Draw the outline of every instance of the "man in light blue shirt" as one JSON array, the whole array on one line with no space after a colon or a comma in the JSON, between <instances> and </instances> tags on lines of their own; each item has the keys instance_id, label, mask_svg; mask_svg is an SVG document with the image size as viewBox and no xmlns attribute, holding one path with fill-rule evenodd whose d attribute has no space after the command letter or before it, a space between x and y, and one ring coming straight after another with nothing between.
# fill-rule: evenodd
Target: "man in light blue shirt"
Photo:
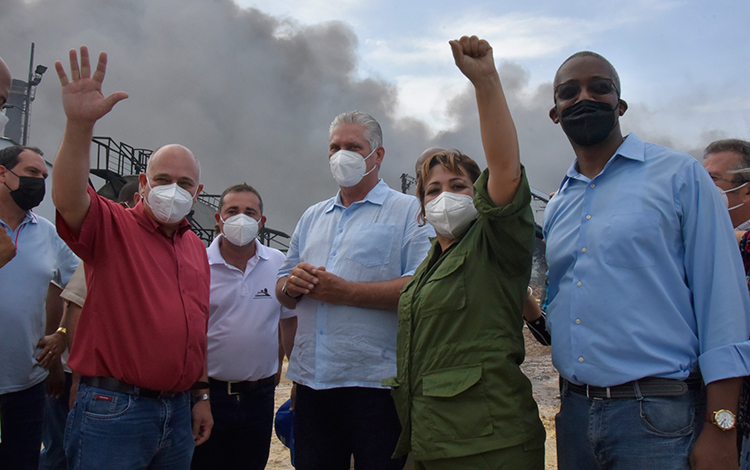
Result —
<instances>
[{"instance_id":1,"label":"man in light blue shirt","mask_svg":"<svg viewBox=\"0 0 750 470\"><path fill-rule=\"evenodd\" d=\"M545 233L550 274L550 302L547 321L552 337L553 361L563 379L561 411L556 419L559 470L647 468L672 469L737 468L736 432L733 428L742 376L750 374L750 309L739 252L726 209L706 170L690 156L639 140L634 134L623 138L618 121L628 108L620 96L619 76L609 62L597 54L583 51L566 60L556 74L552 121L559 123L570 140L577 157L545 212Z\"/></svg>"},{"instance_id":2,"label":"man in light blue shirt","mask_svg":"<svg viewBox=\"0 0 750 470\"><path fill-rule=\"evenodd\" d=\"M80 261L59 237L53 224L30 211L44 198L44 179L47 175L46 165L38 149L13 146L0 150L0 231L8 235L15 247L15 256L0 268L0 348L2 355L0 362L0 464L5 468L36 470L38 466L45 393L44 381L48 376L48 369L52 372L51 391L60 394L64 378L60 356L66 346L66 329L58 328L62 311L62 301L59 297L61 289L53 285L53 281L61 286L66 285Z\"/></svg>"},{"instance_id":3,"label":"man in light blue shirt","mask_svg":"<svg viewBox=\"0 0 750 470\"><path fill-rule=\"evenodd\" d=\"M298 327L287 376L296 383L295 422L295 465L300 470L317 469L326 470L349 469L352 454L359 469L401 469L405 461L390 459L401 430L389 390L381 386L381 380L396 374L396 354L397 308L400 290L427 254L432 228L418 225L416 216L420 206L417 199L390 189L377 175L385 153L380 125L370 116L357 111L336 116L329 130L329 165L341 189L335 197L312 206L304 213L293 234L287 257L278 274L277 298L287 308L296 308Z\"/></svg>"}]
</instances>

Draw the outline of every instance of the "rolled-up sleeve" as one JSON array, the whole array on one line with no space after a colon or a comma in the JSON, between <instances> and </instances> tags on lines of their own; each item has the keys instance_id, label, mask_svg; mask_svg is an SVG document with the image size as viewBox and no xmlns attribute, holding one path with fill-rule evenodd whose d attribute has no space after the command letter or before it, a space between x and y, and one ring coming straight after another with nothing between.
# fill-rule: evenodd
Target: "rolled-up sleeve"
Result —
<instances>
[{"instance_id":1,"label":"rolled-up sleeve","mask_svg":"<svg viewBox=\"0 0 750 470\"><path fill-rule=\"evenodd\" d=\"M705 383L730 378L750 375L750 299L740 254L726 208L709 176L701 166L697 164L686 169L679 193L678 210L682 211L682 225L685 248L684 259L687 281L692 293L699 347L699 365Z\"/></svg>"}]
</instances>

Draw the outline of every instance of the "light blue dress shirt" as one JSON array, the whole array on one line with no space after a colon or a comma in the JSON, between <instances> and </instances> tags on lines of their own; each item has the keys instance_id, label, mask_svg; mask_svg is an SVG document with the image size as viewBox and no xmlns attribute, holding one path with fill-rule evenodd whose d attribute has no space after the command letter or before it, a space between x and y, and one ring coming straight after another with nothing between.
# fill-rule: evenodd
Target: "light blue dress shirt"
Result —
<instances>
[{"instance_id":1,"label":"light blue dress shirt","mask_svg":"<svg viewBox=\"0 0 750 470\"><path fill-rule=\"evenodd\" d=\"M544 231L547 243L546 255L550 270L548 326L552 336L553 363L563 377L577 384L611 386L649 376L684 380L698 365L706 383L750 374L750 306L744 272L728 212L706 170L691 156L644 142L631 133L596 178L590 179L578 172L575 161L545 211Z\"/></svg>"},{"instance_id":2,"label":"light blue dress shirt","mask_svg":"<svg viewBox=\"0 0 750 470\"><path fill-rule=\"evenodd\" d=\"M35 346L44 335L46 323L46 297L50 282L54 282L62 287L67 283L78 265L79 260L57 234L55 227L51 222L29 211L21 224L13 231L0 219L0 229L5 230L16 245L16 256L0 270L0 348L2 355L0 362L0 394L24 390L46 379L47 371L37 363L36 356L41 350Z\"/></svg>"},{"instance_id":3,"label":"light blue dress shirt","mask_svg":"<svg viewBox=\"0 0 750 470\"><path fill-rule=\"evenodd\" d=\"M325 267L327 271L352 282L382 282L412 275L425 257L430 247L429 237L435 235L430 225L419 227L417 221L419 202L415 197L394 191L381 180L363 200L344 208L339 193L335 197L308 208L300 220L292 237L286 260L279 271L278 277L287 276L293 267L302 262ZM398 320L396 310L367 309L319 302L305 296L296 304L298 326L287 375L291 380L314 389L357 386L362 387L383 388L380 380L396 375L396 337Z\"/></svg>"}]
</instances>

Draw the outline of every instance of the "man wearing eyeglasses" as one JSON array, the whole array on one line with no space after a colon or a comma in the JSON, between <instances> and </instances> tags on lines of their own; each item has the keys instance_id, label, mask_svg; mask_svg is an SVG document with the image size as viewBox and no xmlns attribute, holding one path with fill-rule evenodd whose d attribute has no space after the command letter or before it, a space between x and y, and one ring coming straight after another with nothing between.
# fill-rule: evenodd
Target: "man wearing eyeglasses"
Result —
<instances>
[{"instance_id":1,"label":"man wearing eyeglasses","mask_svg":"<svg viewBox=\"0 0 750 470\"><path fill-rule=\"evenodd\" d=\"M706 148L704 154L704 166L708 171L726 203L732 223L735 229L746 274L750 274L750 220L750 148L750 142L737 139L726 139L712 142ZM750 377L746 377L743 381L737 420L737 429L741 439L740 462L740 468L744 470L750 469L750 415ZM750 281L747 286L750 290Z\"/></svg>"},{"instance_id":2,"label":"man wearing eyeglasses","mask_svg":"<svg viewBox=\"0 0 750 470\"><path fill-rule=\"evenodd\" d=\"M750 305L735 239L726 208L705 169L691 156L642 141L632 134L623 137L618 120L628 109L620 94L620 80L613 66L598 53L580 52L565 60L554 79L554 106L548 115L566 133L577 157L546 209L544 228L550 272L550 302L547 321L552 337L553 362L562 376L562 405L556 420L559 470L660 468L664 469L738 469L734 423L742 376L750 374Z\"/></svg>"},{"instance_id":3,"label":"man wearing eyeglasses","mask_svg":"<svg viewBox=\"0 0 750 470\"><path fill-rule=\"evenodd\" d=\"M734 139L726 139L713 142L707 146L704 155L704 166L708 171L715 184L724 196L732 223L736 230L746 232L750 229L750 142Z\"/></svg>"}]
</instances>

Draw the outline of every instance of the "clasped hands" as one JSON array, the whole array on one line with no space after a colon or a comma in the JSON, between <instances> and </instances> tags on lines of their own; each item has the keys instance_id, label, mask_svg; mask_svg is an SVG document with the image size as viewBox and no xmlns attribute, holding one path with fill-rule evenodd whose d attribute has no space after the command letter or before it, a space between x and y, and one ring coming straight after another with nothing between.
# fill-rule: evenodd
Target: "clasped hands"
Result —
<instances>
[{"instance_id":1,"label":"clasped hands","mask_svg":"<svg viewBox=\"0 0 750 470\"><path fill-rule=\"evenodd\" d=\"M307 263L300 263L291 270L286 282L285 290L290 297L297 297L304 295L314 300L329 303L341 303L346 293L349 282L340 277L326 271L324 266L317 267Z\"/></svg>"}]
</instances>

